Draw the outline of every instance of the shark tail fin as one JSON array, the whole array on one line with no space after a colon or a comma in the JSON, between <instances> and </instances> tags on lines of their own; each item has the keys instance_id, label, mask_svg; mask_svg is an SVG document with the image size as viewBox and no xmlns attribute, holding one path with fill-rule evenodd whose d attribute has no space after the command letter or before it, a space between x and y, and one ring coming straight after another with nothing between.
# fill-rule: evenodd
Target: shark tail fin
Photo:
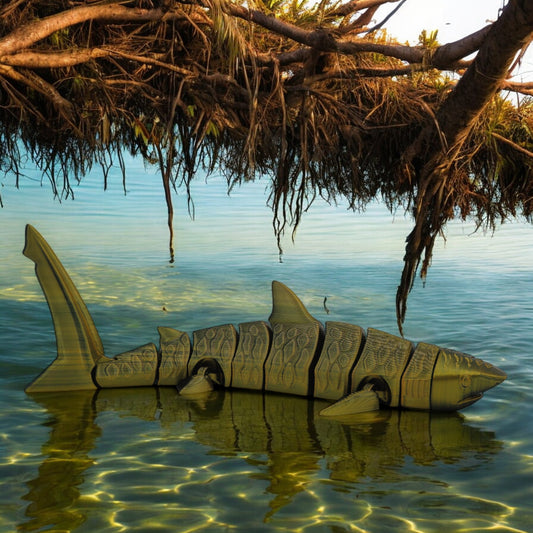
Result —
<instances>
[{"instance_id":1,"label":"shark tail fin","mask_svg":"<svg viewBox=\"0 0 533 533\"><path fill-rule=\"evenodd\" d=\"M102 343L91 316L83 300L67 272L47 242L33 226L27 224L25 247L22 254L34 261L36 275L47 301L53 320L56 337L57 357L25 390L30 393L37 392L96 389L92 376L92 371L98 361L105 357Z\"/></svg>"}]
</instances>

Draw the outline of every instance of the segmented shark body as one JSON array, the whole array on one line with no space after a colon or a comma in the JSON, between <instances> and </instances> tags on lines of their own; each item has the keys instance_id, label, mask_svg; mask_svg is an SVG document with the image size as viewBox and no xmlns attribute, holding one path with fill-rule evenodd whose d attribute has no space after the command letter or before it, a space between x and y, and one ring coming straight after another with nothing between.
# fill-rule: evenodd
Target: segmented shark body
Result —
<instances>
[{"instance_id":1,"label":"segmented shark body","mask_svg":"<svg viewBox=\"0 0 533 533\"><path fill-rule=\"evenodd\" d=\"M326 415L349 414L389 407L441 410L461 409L481 399L482 393L506 379L505 372L475 357L427 343L414 344L406 339L372 328L365 331L359 326L342 322L326 322L325 327L309 313L301 301L288 287L277 281L272 282L273 309L268 321L256 321L239 324L237 330L231 323L194 331L192 345L188 333L159 326L160 346L151 343L109 358L105 356L101 340L83 300L57 257L43 237L32 226L27 225L24 254L35 262L36 274L48 302L55 328L58 355L53 363L26 388L27 393L122 387L157 386L177 386L183 394L202 394L216 386L277 392L336 401L322 413Z\"/></svg>"}]
</instances>

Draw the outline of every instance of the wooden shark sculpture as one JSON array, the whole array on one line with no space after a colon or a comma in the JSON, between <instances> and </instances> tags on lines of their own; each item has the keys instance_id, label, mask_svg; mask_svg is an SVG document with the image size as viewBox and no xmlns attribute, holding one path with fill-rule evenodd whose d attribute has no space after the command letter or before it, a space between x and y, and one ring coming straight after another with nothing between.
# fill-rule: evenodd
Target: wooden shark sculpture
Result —
<instances>
[{"instance_id":1,"label":"wooden shark sculpture","mask_svg":"<svg viewBox=\"0 0 533 533\"><path fill-rule=\"evenodd\" d=\"M238 333L233 325L229 324L194 331L192 348L188 334L168 327L159 327L160 349L151 343L110 358L105 356L101 340L88 310L68 274L44 238L31 226L27 224L24 254L35 262L36 273L50 308L56 334L57 358L25 389L29 393L123 387L156 386L178 386L182 394L202 394L216 386L268 391L320 398L336 401L320 413L335 416L376 410L383 407L442 410L459 410L482 398L483 392L506 380L506 374L494 366L474 357L426 343L412 344L409 340L370 328L366 333L360 326L339 322L327 322L325 327L309 313L295 294L279 281L272 282L273 308L268 322L258 321L240 324Z\"/></svg>"}]
</instances>

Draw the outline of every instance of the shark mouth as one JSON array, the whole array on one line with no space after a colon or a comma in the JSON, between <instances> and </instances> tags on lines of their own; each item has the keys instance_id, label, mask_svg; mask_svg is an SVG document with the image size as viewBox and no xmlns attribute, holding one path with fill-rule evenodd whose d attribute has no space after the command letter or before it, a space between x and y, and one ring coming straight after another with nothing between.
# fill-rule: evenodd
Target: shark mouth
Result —
<instances>
[{"instance_id":1,"label":"shark mouth","mask_svg":"<svg viewBox=\"0 0 533 533\"><path fill-rule=\"evenodd\" d=\"M481 399L483 397L483 393L476 393L465 398L460 402L458 404L458 408L459 410L469 406Z\"/></svg>"}]
</instances>

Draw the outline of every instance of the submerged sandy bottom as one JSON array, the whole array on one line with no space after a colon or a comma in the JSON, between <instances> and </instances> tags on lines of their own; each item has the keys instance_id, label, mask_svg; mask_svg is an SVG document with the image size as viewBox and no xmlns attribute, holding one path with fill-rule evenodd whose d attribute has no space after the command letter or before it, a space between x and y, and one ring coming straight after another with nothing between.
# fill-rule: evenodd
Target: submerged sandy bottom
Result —
<instances>
[{"instance_id":1,"label":"submerged sandy bottom","mask_svg":"<svg viewBox=\"0 0 533 533\"><path fill-rule=\"evenodd\" d=\"M533 232L531 226L509 225L494 237L470 234L471 226L450 226L447 245L439 244L426 288L417 282L410 298L405 337L453 348L482 358L503 369L510 377L473 406L454 414L388 411L340 423L317 416L326 403L297 397L222 390L200 401L181 399L174 389L136 389L28 397L22 389L56 356L52 322L29 261L21 256L25 222L32 222L52 244L87 302L109 356L151 341L157 342L158 324L189 331L223 323L267 319L270 312L270 281L277 278L292 288L319 321L340 320L395 333L394 298L400 274L403 242L411 224L400 216L393 220L379 205L360 216L321 204L309 212L293 246L289 237L280 263L261 182L228 198L219 182L198 185L196 192L197 220L191 221L184 212L185 198L177 198L176 262L168 264L163 201L159 185L134 168L132 189L126 198L118 191L103 194L90 185L79 190L77 201L57 206L42 189L3 192L0 261L0 387L0 531L150 532L177 531L428 532L533 531L533 411L532 343L533 339ZM328 315L322 305L327 295Z\"/></svg>"},{"instance_id":2,"label":"submerged sandy bottom","mask_svg":"<svg viewBox=\"0 0 533 533\"><path fill-rule=\"evenodd\" d=\"M46 418L41 447L26 445L26 453L13 453L2 466L3 483L20 494L26 505L13 505L20 531L60 531L484 531L528 531L527 485L517 486L525 473L511 474L501 465L530 467L527 457L514 456L495 435L459 414L394 411L371 414L343 423L320 418L317 413L324 403L300 398L243 391L220 391L202 400L184 400L172 388L158 389L105 390L94 393L43 395L33 398L43 413L32 412L30 418ZM8 448L20 441L21 433L37 436L37 428L21 428ZM522 502L517 508L508 502Z\"/></svg>"}]
</instances>

